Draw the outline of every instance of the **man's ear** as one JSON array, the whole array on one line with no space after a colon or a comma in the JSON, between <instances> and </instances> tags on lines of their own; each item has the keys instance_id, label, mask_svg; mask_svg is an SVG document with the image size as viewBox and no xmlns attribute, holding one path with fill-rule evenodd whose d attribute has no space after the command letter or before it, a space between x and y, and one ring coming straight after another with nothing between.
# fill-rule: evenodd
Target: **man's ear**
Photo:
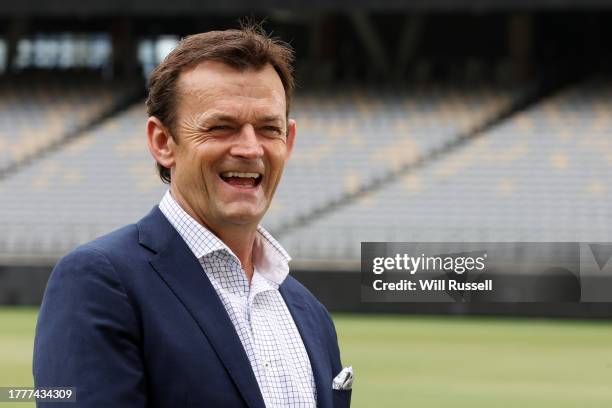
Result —
<instances>
[{"instance_id":1,"label":"man's ear","mask_svg":"<svg viewBox=\"0 0 612 408\"><path fill-rule=\"evenodd\" d=\"M287 151L287 155L285 160L288 160L292 152L296 136L296 131L297 129L296 125L296 121L293 119L289 119L287 125L287 136L286 141Z\"/></svg>"},{"instance_id":2,"label":"man's ear","mask_svg":"<svg viewBox=\"0 0 612 408\"><path fill-rule=\"evenodd\" d=\"M158 164L169 169L175 165L175 143L166 127L161 122L158 118L152 116L148 118L146 126L148 149Z\"/></svg>"}]
</instances>

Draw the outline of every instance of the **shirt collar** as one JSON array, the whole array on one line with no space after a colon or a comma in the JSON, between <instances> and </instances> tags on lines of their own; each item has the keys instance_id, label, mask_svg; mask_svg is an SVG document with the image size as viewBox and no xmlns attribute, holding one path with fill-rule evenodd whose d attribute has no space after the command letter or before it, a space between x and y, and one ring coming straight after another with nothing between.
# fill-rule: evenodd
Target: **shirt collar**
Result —
<instances>
[{"instance_id":1,"label":"shirt collar","mask_svg":"<svg viewBox=\"0 0 612 408\"><path fill-rule=\"evenodd\" d=\"M239 262L238 258L225 243L209 230L200 224L185 211L179 205L168 190L160 202L159 207L161 211L183 239L198 260L211 254L216 251L226 251ZM264 277L278 285L282 283L289 273L289 268L288 264L291 258L284 248L274 239L270 233L261 226L258 226L253 252L253 261L255 269Z\"/></svg>"}]
</instances>

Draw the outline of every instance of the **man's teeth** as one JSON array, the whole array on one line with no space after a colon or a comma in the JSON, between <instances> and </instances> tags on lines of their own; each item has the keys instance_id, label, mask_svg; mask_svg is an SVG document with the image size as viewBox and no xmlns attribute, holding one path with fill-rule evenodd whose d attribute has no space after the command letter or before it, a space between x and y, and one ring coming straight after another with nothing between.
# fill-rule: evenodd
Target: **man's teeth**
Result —
<instances>
[{"instance_id":1,"label":"man's teeth","mask_svg":"<svg viewBox=\"0 0 612 408\"><path fill-rule=\"evenodd\" d=\"M249 173L235 172L225 172L220 175L225 178L237 177L244 178L257 178L261 175L259 173L255 173L247 172Z\"/></svg>"}]
</instances>

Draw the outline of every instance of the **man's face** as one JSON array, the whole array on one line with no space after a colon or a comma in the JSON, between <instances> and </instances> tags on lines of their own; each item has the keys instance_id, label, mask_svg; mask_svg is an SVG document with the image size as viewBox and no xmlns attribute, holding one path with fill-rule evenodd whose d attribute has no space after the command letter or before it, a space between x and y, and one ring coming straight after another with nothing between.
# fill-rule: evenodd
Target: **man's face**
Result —
<instances>
[{"instance_id":1,"label":"man's face","mask_svg":"<svg viewBox=\"0 0 612 408\"><path fill-rule=\"evenodd\" d=\"M205 62L181 74L178 83L178 96L176 130L174 135L179 142L171 143L175 163L171 173L171 188L204 223L214 231L229 226L258 224L268 208L291 150L295 134L295 122L286 120L285 94L281 79L270 64L259 70L238 71L220 62Z\"/></svg>"}]
</instances>

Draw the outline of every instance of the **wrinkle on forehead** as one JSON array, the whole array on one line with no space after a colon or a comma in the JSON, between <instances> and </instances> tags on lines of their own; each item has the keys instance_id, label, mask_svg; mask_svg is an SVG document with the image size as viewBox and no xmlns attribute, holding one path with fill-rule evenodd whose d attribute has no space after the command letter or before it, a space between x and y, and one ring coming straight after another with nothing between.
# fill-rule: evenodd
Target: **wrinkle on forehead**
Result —
<instances>
[{"instance_id":1,"label":"wrinkle on forehead","mask_svg":"<svg viewBox=\"0 0 612 408\"><path fill-rule=\"evenodd\" d=\"M200 103L209 104L218 99L231 96L254 100L255 101L260 100L271 99L277 104L283 104L285 100L284 95L277 90L268 86L243 83L238 83L221 84L218 83L207 86L188 86L191 84L184 84L182 91L183 95L188 95Z\"/></svg>"},{"instance_id":2,"label":"wrinkle on forehead","mask_svg":"<svg viewBox=\"0 0 612 408\"><path fill-rule=\"evenodd\" d=\"M277 91L262 87L255 88L249 87L250 92L239 94L230 94L220 89L210 90L201 90L191 89L183 100L183 119L192 126L204 124L210 117L225 115L233 117L237 120L248 121L256 120L262 117L278 116L284 119L285 115L284 102L284 96L280 95Z\"/></svg>"},{"instance_id":3,"label":"wrinkle on forehead","mask_svg":"<svg viewBox=\"0 0 612 408\"><path fill-rule=\"evenodd\" d=\"M242 96L257 100L270 98L281 104L285 104L285 91L279 76L270 64L258 70L249 69L242 71L237 70L222 63L213 61L208 61L197 66L191 70L183 73L179 82L183 96L190 96L196 101L207 104L222 96Z\"/></svg>"},{"instance_id":4,"label":"wrinkle on forehead","mask_svg":"<svg viewBox=\"0 0 612 408\"><path fill-rule=\"evenodd\" d=\"M286 107L285 92L280 78L272 66L267 66L259 70L252 70L238 71L221 63L213 62L206 62L182 74L179 83L179 109L178 114L181 127L194 131L201 128L208 119L216 115L224 115L244 123L258 120L263 117L278 116L282 118L283 126L286 126Z\"/></svg>"},{"instance_id":5,"label":"wrinkle on forehead","mask_svg":"<svg viewBox=\"0 0 612 408\"><path fill-rule=\"evenodd\" d=\"M284 99L277 95L274 98L268 90L267 95L262 97L257 97L241 95L231 95L221 92L194 92L194 98L185 98L183 113L191 116L191 123L197 122L201 124L211 117L224 115L229 116L241 121L252 121L264 116L276 116L285 117L284 104Z\"/></svg>"},{"instance_id":6,"label":"wrinkle on forehead","mask_svg":"<svg viewBox=\"0 0 612 408\"><path fill-rule=\"evenodd\" d=\"M186 112L181 115L184 119L181 121L194 127L203 127L213 120L221 119L238 122L250 122L252 123L264 121L269 122L274 118L278 118L282 125L285 126L285 115L281 108L278 104L266 102L253 104L251 103L241 103L237 97L231 101L220 101L208 110L203 110L195 108Z\"/></svg>"}]
</instances>

